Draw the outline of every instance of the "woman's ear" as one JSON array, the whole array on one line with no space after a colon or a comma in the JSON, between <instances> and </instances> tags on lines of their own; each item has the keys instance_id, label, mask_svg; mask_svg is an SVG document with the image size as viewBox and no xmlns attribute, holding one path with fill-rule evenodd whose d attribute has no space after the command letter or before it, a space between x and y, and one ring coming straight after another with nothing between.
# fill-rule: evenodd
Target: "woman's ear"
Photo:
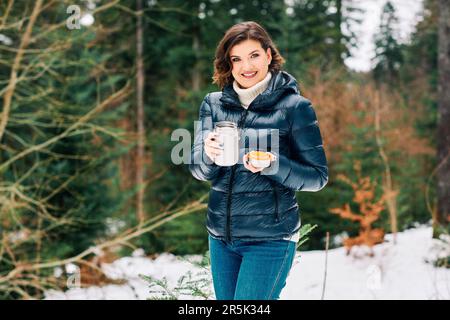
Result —
<instances>
[{"instance_id":1,"label":"woman's ear","mask_svg":"<svg viewBox=\"0 0 450 320\"><path fill-rule=\"evenodd\" d=\"M269 61L268 65L270 65L272 58L271 49L270 47L268 48L266 54L267 52L268 61Z\"/></svg>"}]
</instances>

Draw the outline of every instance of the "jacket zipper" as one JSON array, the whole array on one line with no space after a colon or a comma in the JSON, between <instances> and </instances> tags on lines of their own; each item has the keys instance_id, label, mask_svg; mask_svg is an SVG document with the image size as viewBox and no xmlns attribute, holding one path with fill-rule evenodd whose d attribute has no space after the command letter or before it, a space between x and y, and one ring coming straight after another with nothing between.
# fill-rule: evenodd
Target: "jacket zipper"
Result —
<instances>
[{"instance_id":1,"label":"jacket zipper","mask_svg":"<svg viewBox=\"0 0 450 320\"><path fill-rule=\"evenodd\" d=\"M237 163L232 167L231 171L232 170L230 175L228 191L227 206L227 211L226 232L226 238L229 243L231 240L231 200L233 183L235 171L237 167ZM238 128L244 128L243 124L245 123L246 116L247 118L248 111L246 108L238 123Z\"/></svg>"},{"instance_id":2,"label":"jacket zipper","mask_svg":"<svg viewBox=\"0 0 450 320\"><path fill-rule=\"evenodd\" d=\"M275 184L272 180L269 180L273 188L275 204L275 218L276 222L279 222L280 218L279 217L278 198L278 193Z\"/></svg>"}]
</instances>

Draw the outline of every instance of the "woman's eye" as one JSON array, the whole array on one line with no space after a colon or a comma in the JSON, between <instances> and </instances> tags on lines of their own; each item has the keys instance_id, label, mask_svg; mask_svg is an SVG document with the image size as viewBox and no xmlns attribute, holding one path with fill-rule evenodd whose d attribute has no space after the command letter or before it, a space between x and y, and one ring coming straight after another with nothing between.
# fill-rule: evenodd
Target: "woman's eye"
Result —
<instances>
[{"instance_id":1,"label":"woman's eye","mask_svg":"<svg viewBox=\"0 0 450 320\"><path fill-rule=\"evenodd\" d=\"M234 58L233 57L232 62L236 62L239 61L239 58ZM253 54L252 57L257 57L260 55L258 54Z\"/></svg>"}]
</instances>

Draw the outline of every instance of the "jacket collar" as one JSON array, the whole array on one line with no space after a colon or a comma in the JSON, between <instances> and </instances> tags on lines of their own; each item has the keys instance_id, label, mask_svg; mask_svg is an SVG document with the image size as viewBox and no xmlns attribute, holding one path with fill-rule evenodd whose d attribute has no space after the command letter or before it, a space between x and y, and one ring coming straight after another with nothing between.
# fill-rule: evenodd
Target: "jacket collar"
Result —
<instances>
[{"instance_id":1,"label":"jacket collar","mask_svg":"<svg viewBox=\"0 0 450 320\"><path fill-rule=\"evenodd\" d=\"M263 92L254 99L249 106L248 110L265 110L273 108L273 105L277 103L283 96L289 93L294 93L299 94L299 91L296 79L291 75L284 71L279 71L275 73L272 73L272 77L265 91ZM242 109L238 95L235 91L231 82L225 86L222 91L222 95L220 99L224 106L230 108L237 108Z\"/></svg>"}]
</instances>

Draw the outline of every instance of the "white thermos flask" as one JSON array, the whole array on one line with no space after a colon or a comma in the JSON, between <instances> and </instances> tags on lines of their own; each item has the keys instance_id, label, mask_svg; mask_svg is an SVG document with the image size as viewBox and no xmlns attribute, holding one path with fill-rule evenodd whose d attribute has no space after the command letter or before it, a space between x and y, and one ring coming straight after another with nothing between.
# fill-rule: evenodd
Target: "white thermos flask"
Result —
<instances>
[{"instance_id":1,"label":"white thermos flask","mask_svg":"<svg viewBox=\"0 0 450 320\"><path fill-rule=\"evenodd\" d=\"M238 162L239 156L239 130L236 123L229 121L220 121L215 124L214 130L218 135L218 142L223 144L223 153L219 156L215 157L215 163L220 166L230 166L234 165Z\"/></svg>"}]
</instances>

